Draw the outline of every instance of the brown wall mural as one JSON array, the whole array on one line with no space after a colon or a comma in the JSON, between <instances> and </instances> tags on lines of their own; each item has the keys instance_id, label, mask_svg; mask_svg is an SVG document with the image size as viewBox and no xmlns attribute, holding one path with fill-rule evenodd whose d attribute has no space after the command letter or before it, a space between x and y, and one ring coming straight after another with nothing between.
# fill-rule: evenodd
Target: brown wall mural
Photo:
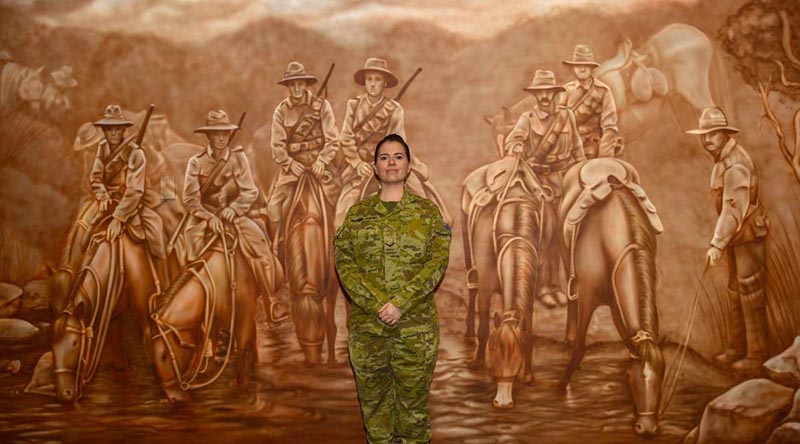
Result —
<instances>
[{"instance_id":1,"label":"brown wall mural","mask_svg":"<svg viewBox=\"0 0 800 444\"><path fill-rule=\"evenodd\" d=\"M333 267L333 236L351 206L378 189L371 165L376 142L391 132L405 136L413 153L407 190L434 200L453 233L448 270L436 293L441 339L431 392L432 442L627 442L769 443L800 442L800 344L800 234L800 5L782 0L623 2L360 1L142 1L70 0L55 2L13 0L0 3L0 401L1 442L175 442L188 438L235 442L366 442L347 346L348 303Z\"/></svg>"}]
</instances>

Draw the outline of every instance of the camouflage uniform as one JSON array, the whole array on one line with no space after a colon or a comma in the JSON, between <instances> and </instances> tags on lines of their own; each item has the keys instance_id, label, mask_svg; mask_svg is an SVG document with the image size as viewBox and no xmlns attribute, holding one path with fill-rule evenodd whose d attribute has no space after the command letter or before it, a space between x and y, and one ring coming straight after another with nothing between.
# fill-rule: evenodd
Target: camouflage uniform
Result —
<instances>
[{"instance_id":1,"label":"camouflage uniform","mask_svg":"<svg viewBox=\"0 0 800 444\"><path fill-rule=\"evenodd\" d=\"M607 157L615 157L615 147L618 134L616 106L610 89L607 85L592 77L588 86L583 86L578 79L564 84L566 90L561 96L561 104L569 108L574 113L578 131L581 137L586 158Z\"/></svg>"},{"instance_id":2,"label":"camouflage uniform","mask_svg":"<svg viewBox=\"0 0 800 444\"><path fill-rule=\"evenodd\" d=\"M563 248L558 232L558 212L563 192L562 187L564 173L572 164L586 159L583 149L581 138L572 111L565 107L557 107L555 114L550 114L534 106L534 109L522 114L514 128L507 137L505 146L506 154L520 155L526 161L542 184L552 190L553 200L545 205L543 219L543 237L542 254L546 261L544 265L539 295L545 295L559 292L559 271L560 261L564 256Z\"/></svg>"},{"instance_id":3,"label":"camouflage uniform","mask_svg":"<svg viewBox=\"0 0 800 444\"><path fill-rule=\"evenodd\" d=\"M767 334L768 329L766 313L766 241L769 228L769 221L766 210L758 198L758 177L754 164L746 152L732 137L724 147L712 171L710 185L715 199L717 211L719 215L710 245L722 250L727 250L729 270L728 292L731 302L731 316L728 354L732 356L743 356L759 364L766 358L768 353Z\"/></svg>"},{"instance_id":4,"label":"camouflage uniform","mask_svg":"<svg viewBox=\"0 0 800 444\"><path fill-rule=\"evenodd\" d=\"M351 208L335 236L335 260L340 279L353 304L348 318L350 359L354 372L364 422L370 444L401 441L405 443L429 442L431 438L429 411L429 392L438 350L439 334L438 315L432 292L441 280L447 267L451 234L435 203L406 191L394 209L389 210L376 195L363 200ZM386 302L391 302L402 311L402 316L396 325L388 326L379 319L378 312Z\"/></svg>"},{"instance_id":5,"label":"camouflage uniform","mask_svg":"<svg viewBox=\"0 0 800 444\"><path fill-rule=\"evenodd\" d=\"M346 163L343 173L343 188L336 207L336 226L341 225L350 207L361 199L365 179L358 174L358 166L362 163L373 164L376 144L388 134L396 134L405 139L404 120L404 111L399 102L384 96L381 100L374 104L369 101L368 95L364 93L348 101L342 129L340 135L340 143ZM427 195L426 188L434 189L429 180L430 174L427 166L416 156L411 156L411 172L406 182L406 189L412 193L423 197ZM451 220L443 202L436 202L446 221ZM372 111L374 106L382 106L380 110L368 120L364 120ZM360 126L354 133L354 124ZM371 175L366 179L372 179Z\"/></svg>"}]
</instances>

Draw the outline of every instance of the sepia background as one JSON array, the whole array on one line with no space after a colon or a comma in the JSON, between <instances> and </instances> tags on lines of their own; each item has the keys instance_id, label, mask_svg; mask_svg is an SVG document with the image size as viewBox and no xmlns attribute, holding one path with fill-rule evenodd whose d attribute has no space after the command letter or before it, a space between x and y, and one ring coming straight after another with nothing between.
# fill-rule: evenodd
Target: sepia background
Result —
<instances>
[{"instance_id":1,"label":"sepia background","mask_svg":"<svg viewBox=\"0 0 800 444\"><path fill-rule=\"evenodd\" d=\"M0 341L0 360L20 360L20 371L0 374L0 436L15 442L108 442L112 440L169 442L200 437L229 442L360 442L364 440L351 372L347 364L345 310L340 297L337 367L305 368L290 322L270 330L258 312L260 361L250 387L238 389L230 377L194 394L193 404L174 406L165 402L135 333L129 335L134 370L122 374L103 366L77 408L58 405L46 397L19 393L30 379L38 357L47 350L49 315L44 284L62 249L81 197L86 194L83 152L72 149L79 125L100 118L106 105L116 103L135 114L153 103L168 118L171 140L205 145L204 137L192 133L210 109L223 108L232 116L248 113L237 142L245 145L262 188L266 191L276 172L267 143L272 112L287 93L278 83L288 62L296 59L321 80L331 63L337 64L327 88L339 128L347 100L363 91L352 79L367 57L384 57L402 84L419 66L424 69L402 99L411 151L430 167L432 180L454 216L458 214L462 182L469 172L497 158L492 131L485 118L518 101L537 69L552 69L561 83L573 78L561 61L570 59L575 43L591 43L597 61L612 58L625 38L636 48L668 24L683 23L699 28L712 40L719 63L712 72L712 91L728 91L728 117L741 131L736 137L752 157L760 174L761 197L771 217L768 287L771 352L775 354L789 346L800 331L800 202L800 178L782 152L759 93L759 82L772 89L768 102L791 150L799 148L793 116L800 103L800 69L793 67L782 45L782 10L793 24L800 23L800 5L794 1L561 1L419 0L403 1L155 0L0 0L0 45L20 66L43 69L43 78L67 64L78 84L67 91L71 109L61 113L5 108L0 121L0 280L25 289L18 317L40 328L30 339ZM517 388L514 410L494 410L490 404L495 386L488 372L466 368L476 346L465 337L466 296L461 225L456 217L449 270L436 296L442 318L442 340L432 393L433 442L640 442L630 429L633 412L625 374L626 354L606 308L598 311L590 329L588 354L567 396L552 388L569 358L563 342L566 309L534 306L534 382ZM668 95L653 118L627 133L624 158L636 167L666 229L658 239L658 307L668 366L673 366L696 292L702 292L687 359L672 407L662 420L661 433L649 442L679 442L699 421L706 403L736 383L735 375L713 365L710 358L722 350L726 335L725 266L715 268L701 286L699 280L716 217L708 184L713 162L695 137L683 133L696 125L699 113L680 98ZM800 26L795 26L789 40L800 55ZM775 60L788 67L784 85Z\"/></svg>"}]
</instances>

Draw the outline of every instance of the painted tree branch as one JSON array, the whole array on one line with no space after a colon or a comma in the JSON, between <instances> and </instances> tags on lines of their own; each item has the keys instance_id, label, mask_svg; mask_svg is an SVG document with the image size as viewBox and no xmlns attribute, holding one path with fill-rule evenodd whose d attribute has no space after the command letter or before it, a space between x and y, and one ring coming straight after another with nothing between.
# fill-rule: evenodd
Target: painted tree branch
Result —
<instances>
[{"instance_id":1,"label":"painted tree branch","mask_svg":"<svg viewBox=\"0 0 800 444\"><path fill-rule=\"evenodd\" d=\"M778 145L784 158L791 168L796 180L800 181L800 109L795 111L793 120L794 140L793 151L788 147L785 135L781 124L775 115L769 102L769 94L770 92L768 84L759 83L759 90L763 107L767 118L772 125L778 139Z\"/></svg>"},{"instance_id":2,"label":"painted tree branch","mask_svg":"<svg viewBox=\"0 0 800 444\"><path fill-rule=\"evenodd\" d=\"M773 61L778 65L780 69L781 83L785 86L789 88L796 87L800 87L800 82L796 82L790 81L786 75L784 66L782 62L777 60Z\"/></svg>"},{"instance_id":3,"label":"painted tree branch","mask_svg":"<svg viewBox=\"0 0 800 444\"><path fill-rule=\"evenodd\" d=\"M782 28L783 32L782 37L782 45L785 53L790 62L796 67L800 70L800 60L794 54L792 50L791 43L791 31L789 19L786 11L781 11L779 13L782 23Z\"/></svg>"}]
</instances>

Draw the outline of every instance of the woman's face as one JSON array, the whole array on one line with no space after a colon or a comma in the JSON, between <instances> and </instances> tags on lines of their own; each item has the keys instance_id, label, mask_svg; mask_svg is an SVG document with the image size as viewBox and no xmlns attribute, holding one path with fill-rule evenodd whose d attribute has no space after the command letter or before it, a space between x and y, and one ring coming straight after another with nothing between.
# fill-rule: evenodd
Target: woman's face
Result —
<instances>
[{"instance_id":1,"label":"woman's face","mask_svg":"<svg viewBox=\"0 0 800 444\"><path fill-rule=\"evenodd\" d=\"M374 168L375 173L382 184L392 184L403 183L408 176L411 169L409 160L402 144L392 141L388 141L381 145Z\"/></svg>"}]
</instances>

